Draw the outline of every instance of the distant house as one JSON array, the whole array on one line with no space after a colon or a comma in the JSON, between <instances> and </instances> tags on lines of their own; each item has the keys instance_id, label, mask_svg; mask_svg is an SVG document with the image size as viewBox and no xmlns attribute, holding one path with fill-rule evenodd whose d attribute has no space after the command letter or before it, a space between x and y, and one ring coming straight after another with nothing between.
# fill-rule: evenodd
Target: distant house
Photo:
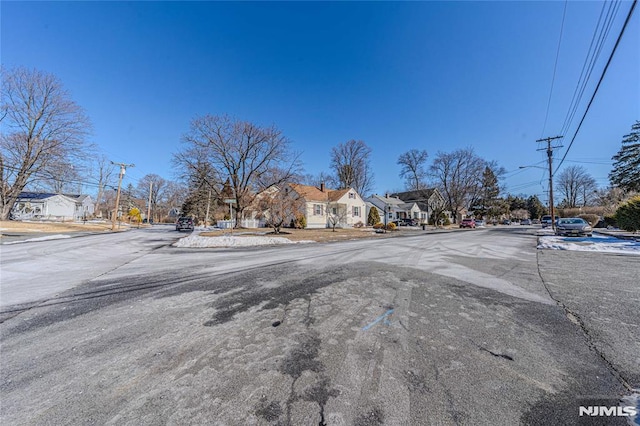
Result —
<instances>
[{"instance_id":1,"label":"distant house","mask_svg":"<svg viewBox=\"0 0 640 426\"><path fill-rule=\"evenodd\" d=\"M14 205L11 212L11 218L18 220L26 220L30 219L43 220L81 220L90 217L94 214L94 203L90 196L86 195L69 195L48 193L26 192L22 192L19 196Z\"/></svg>"},{"instance_id":2,"label":"distant house","mask_svg":"<svg viewBox=\"0 0 640 426\"><path fill-rule=\"evenodd\" d=\"M63 194L66 196L75 200L76 202L76 206L75 219L83 219L91 217L95 214L95 202L90 195L79 194Z\"/></svg>"},{"instance_id":3,"label":"distant house","mask_svg":"<svg viewBox=\"0 0 640 426\"><path fill-rule=\"evenodd\" d=\"M450 216L449 212L445 210L446 208L446 201L440 192L435 188L426 188L424 189L409 191L391 194L391 196L399 199L408 204L413 203L417 204L419 210L418 217L415 216L416 212L412 210L413 218L416 219L420 219L421 222L426 222L432 216L434 212L441 212Z\"/></svg>"},{"instance_id":4,"label":"distant house","mask_svg":"<svg viewBox=\"0 0 640 426\"><path fill-rule=\"evenodd\" d=\"M307 228L323 228L336 226L341 228L348 227L352 227L360 223L366 224L366 204L359 194L352 188L337 190L326 189L323 183L319 187L297 184L288 184L289 188L305 201L304 215L306 220Z\"/></svg>"},{"instance_id":5,"label":"distant house","mask_svg":"<svg viewBox=\"0 0 640 426\"><path fill-rule=\"evenodd\" d=\"M375 194L365 200L368 204L367 215L371 208L377 208L382 223L388 223L398 220L398 219L413 218L414 214L419 214L419 207L414 203L407 203L397 197L393 197L386 194L384 196ZM386 222L385 221L385 214L386 216Z\"/></svg>"}]
</instances>

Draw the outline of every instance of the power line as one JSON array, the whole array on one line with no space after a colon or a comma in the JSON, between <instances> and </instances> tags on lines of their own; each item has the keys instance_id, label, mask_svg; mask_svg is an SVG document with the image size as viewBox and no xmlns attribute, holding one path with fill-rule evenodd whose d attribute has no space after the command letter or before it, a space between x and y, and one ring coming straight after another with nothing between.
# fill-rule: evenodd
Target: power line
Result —
<instances>
[{"instance_id":1,"label":"power line","mask_svg":"<svg viewBox=\"0 0 640 426\"><path fill-rule=\"evenodd\" d=\"M558 61L560 50L562 38L565 19L567 7L568 0L565 0L561 26L554 66L552 79L550 91L548 101L543 127L542 134L545 132L549 113L550 107L556 75Z\"/></svg>"},{"instance_id":2,"label":"power line","mask_svg":"<svg viewBox=\"0 0 640 426\"><path fill-rule=\"evenodd\" d=\"M576 87L566 116L560 134L565 136L574 118L583 95L604 45L614 20L619 8L620 2L603 2L599 18L590 43ZM606 16L603 22L603 16L607 5L609 6Z\"/></svg>"},{"instance_id":3,"label":"power line","mask_svg":"<svg viewBox=\"0 0 640 426\"><path fill-rule=\"evenodd\" d=\"M638 0L634 0L628 13L627 17L621 30L607 62L603 70L597 85L578 126L568 147L553 174L557 173L557 172L564 161L573 144L590 108L612 60L615 53L626 28L630 20Z\"/></svg>"}]
</instances>

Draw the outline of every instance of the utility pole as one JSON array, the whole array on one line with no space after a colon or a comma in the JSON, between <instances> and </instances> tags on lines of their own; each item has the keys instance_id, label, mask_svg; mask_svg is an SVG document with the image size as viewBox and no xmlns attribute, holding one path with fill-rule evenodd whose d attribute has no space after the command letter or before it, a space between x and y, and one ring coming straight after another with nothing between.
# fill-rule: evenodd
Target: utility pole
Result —
<instances>
[{"instance_id":1,"label":"utility pole","mask_svg":"<svg viewBox=\"0 0 640 426\"><path fill-rule=\"evenodd\" d=\"M148 201L147 220L147 224L150 225L151 223L151 211L152 193L153 181L150 181L149 199Z\"/></svg>"},{"instance_id":2,"label":"utility pole","mask_svg":"<svg viewBox=\"0 0 640 426\"><path fill-rule=\"evenodd\" d=\"M205 227L208 227L209 225L209 220L210 204L211 194L211 190L209 190L208 195L206 212L205 221Z\"/></svg>"},{"instance_id":3,"label":"utility pole","mask_svg":"<svg viewBox=\"0 0 640 426\"><path fill-rule=\"evenodd\" d=\"M562 147L562 145L554 146L551 145L551 141L556 139L560 139L564 136L558 136L554 137L549 137L540 139L535 142L546 142L547 146L546 150L548 159L549 179L549 207L552 223L552 229L555 231L556 226L555 221L555 214L553 192L553 180L552 161L553 149ZM540 151L546 148L542 148L537 150Z\"/></svg>"},{"instance_id":4,"label":"utility pole","mask_svg":"<svg viewBox=\"0 0 640 426\"><path fill-rule=\"evenodd\" d=\"M116 198L114 213L112 217L112 231L114 231L119 207L120 196L122 179L126 171L126 167L134 167L134 164L116 163L111 160L111 164L120 166L119 181Z\"/></svg>"}]
</instances>

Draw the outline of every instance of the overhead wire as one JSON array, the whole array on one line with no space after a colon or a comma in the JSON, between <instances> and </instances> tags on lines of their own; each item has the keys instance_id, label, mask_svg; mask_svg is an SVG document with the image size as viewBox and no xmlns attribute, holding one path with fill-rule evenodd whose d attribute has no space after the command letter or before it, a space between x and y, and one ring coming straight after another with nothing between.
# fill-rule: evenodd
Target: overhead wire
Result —
<instances>
[{"instance_id":1,"label":"overhead wire","mask_svg":"<svg viewBox=\"0 0 640 426\"><path fill-rule=\"evenodd\" d=\"M553 71L552 79L548 101L546 111L545 118L543 126L541 138L542 138L546 129L547 122L550 109L551 102L554 86L556 75L558 60L560 51L563 32L568 0L565 0L561 25L559 38L557 48Z\"/></svg>"},{"instance_id":2,"label":"overhead wire","mask_svg":"<svg viewBox=\"0 0 640 426\"><path fill-rule=\"evenodd\" d=\"M594 30L588 51L584 61L580 75L575 87L571 102L561 129L560 134L565 136L572 123L583 96L592 73L598 60L620 5L619 1L613 2L603 2L598 21ZM609 7L603 21L603 16L608 4Z\"/></svg>"},{"instance_id":3,"label":"overhead wire","mask_svg":"<svg viewBox=\"0 0 640 426\"><path fill-rule=\"evenodd\" d=\"M32 172L30 176L34 176L38 179L45 179L49 180L52 179L58 182L70 185L80 185L88 187L98 188L99 189L101 185L98 182L94 182L82 180L72 179L63 179L59 177L53 176L53 174L46 172ZM104 188L109 188L116 189L118 185L108 183L101 186ZM8 165L4 165L4 168L15 171L19 171L18 167Z\"/></svg>"},{"instance_id":4,"label":"overhead wire","mask_svg":"<svg viewBox=\"0 0 640 426\"><path fill-rule=\"evenodd\" d=\"M592 95L578 126L575 131L573 136L562 158L551 176L555 175L563 163L574 142L591 106L600 87L619 45L623 35L626 29L637 4L637 0L633 0L633 2L618 36L597 84Z\"/></svg>"}]
</instances>

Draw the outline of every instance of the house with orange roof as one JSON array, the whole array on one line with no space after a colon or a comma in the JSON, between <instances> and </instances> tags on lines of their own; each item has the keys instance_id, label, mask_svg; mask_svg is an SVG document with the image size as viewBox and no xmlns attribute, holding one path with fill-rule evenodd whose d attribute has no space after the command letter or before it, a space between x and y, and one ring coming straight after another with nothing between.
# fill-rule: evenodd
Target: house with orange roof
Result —
<instances>
[{"instance_id":1,"label":"house with orange roof","mask_svg":"<svg viewBox=\"0 0 640 426\"><path fill-rule=\"evenodd\" d=\"M366 224L366 204L359 194L352 188L336 190L327 189L323 183L320 187L298 184L289 184L289 189L306 202L305 203L304 215L306 220L307 228L320 228L335 227L342 228L358 226L360 224Z\"/></svg>"}]
</instances>

